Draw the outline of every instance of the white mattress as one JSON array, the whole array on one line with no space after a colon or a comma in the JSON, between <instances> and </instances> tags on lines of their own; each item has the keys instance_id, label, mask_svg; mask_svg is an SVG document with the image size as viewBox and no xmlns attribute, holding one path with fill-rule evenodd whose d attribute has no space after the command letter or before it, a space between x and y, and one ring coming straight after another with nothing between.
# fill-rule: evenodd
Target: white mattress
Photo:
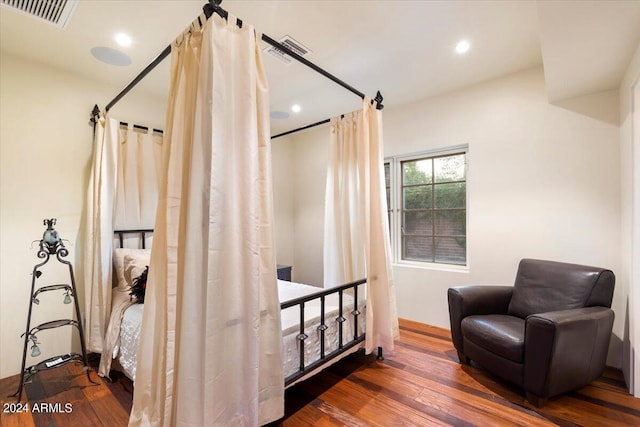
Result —
<instances>
[{"instance_id":1,"label":"white mattress","mask_svg":"<svg viewBox=\"0 0 640 427\"><path fill-rule=\"evenodd\" d=\"M138 347L143 309L143 304L134 304L125 311L121 325L119 349L113 352L119 352L118 360L124 372L130 379L135 380L136 366L136 351ZM296 338L299 333L300 316L299 307L295 306L286 309L281 312L281 321L283 333L283 346L284 372L285 378L295 374L299 369L299 361L300 341ZM320 355L320 331L318 330L320 313L320 299L305 303L305 333L308 337L304 343L305 367L319 359ZM339 330L337 319L339 315L338 303L339 297L336 293L325 298L325 323L328 328L325 332L325 355L338 348ZM281 303L298 297L318 292L324 289L297 283L278 280L279 298ZM343 317L347 318L343 325L343 344L352 341L354 334L354 317L352 313L354 309L353 298L346 290L343 294ZM358 315L358 337L364 332L365 321L364 294L364 287L361 286L358 293L360 317Z\"/></svg>"}]
</instances>

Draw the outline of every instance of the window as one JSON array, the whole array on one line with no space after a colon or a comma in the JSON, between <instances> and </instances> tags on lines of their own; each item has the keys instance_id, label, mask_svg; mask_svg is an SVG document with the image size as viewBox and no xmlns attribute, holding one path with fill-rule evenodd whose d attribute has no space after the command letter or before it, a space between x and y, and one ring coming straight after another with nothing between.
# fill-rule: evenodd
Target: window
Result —
<instances>
[{"instance_id":1,"label":"window","mask_svg":"<svg viewBox=\"0 0 640 427\"><path fill-rule=\"evenodd\" d=\"M391 163L386 160L384 164L385 174L386 193L388 212L388 223L391 230L392 228L392 214L393 210L391 202Z\"/></svg>"},{"instance_id":2,"label":"window","mask_svg":"<svg viewBox=\"0 0 640 427\"><path fill-rule=\"evenodd\" d=\"M395 245L396 262L418 262L461 265L467 264L466 207L466 183L467 155L465 147L453 151L434 153L425 153L409 157L389 159L385 164L385 174L391 238Z\"/></svg>"}]
</instances>

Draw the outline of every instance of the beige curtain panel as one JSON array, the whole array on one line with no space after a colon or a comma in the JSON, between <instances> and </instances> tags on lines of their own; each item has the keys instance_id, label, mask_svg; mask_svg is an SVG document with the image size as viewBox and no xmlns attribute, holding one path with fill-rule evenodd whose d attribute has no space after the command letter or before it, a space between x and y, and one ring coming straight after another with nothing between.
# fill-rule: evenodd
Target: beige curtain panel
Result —
<instances>
[{"instance_id":1,"label":"beige curtain panel","mask_svg":"<svg viewBox=\"0 0 640 427\"><path fill-rule=\"evenodd\" d=\"M124 128L117 119L109 118L99 118L96 127L92 168L87 196L86 225L84 236L84 257L83 261L85 290L86 343L88 351L100 353L104 350L105 337L112 309L112 258L114 238L114 229L130 229L153 228L155 218L158 193L158 183L161 160L162 135L148 131L135 130L132 125ZM125 246L136 248L140 247L139 236L132 236L125 239Z\"/></svg>"},{"instance_id":2,"label":"beige curtain panel","mask_svg":"<svg viewBox=\"0 0 640 427\"><path fill-rule=\"evenodd\" d=\"M100 117L95 127L92 167L87 195L86 216L83 246L84 257L83 261L85 300L85 317L86 321L85 336L87 351L101 353L103 349L104 337L107 328L111 306L111 280L112 276L111 255L113 247L113 213L115 198L118 154L118 124L117 120Z\"/></svg>"},{"instance_id":3,"label":"beige curtain panel","mask_svg":"<svg viewBox=\"0 0 640 427\"><path fill-rule=\"evenodd\" d=\"M366 255L364 239L363 206L359 186L359 157L363 156L359 151L365 149L357 143L362 140L362 129L358 123L361 115L353 113L331 120L330 158L327 173L325 204L324 255L324 288L330 288L366 277L365 264Z\"/></svg>"},{"instance_id":4,"label":"beige curtain panel","mask_svg":"<svg viewBox=\"0 0 640 427\"><path fill-rule=\"evenodd\" d=\"M214 14L202 29L197 21L172 44L171 81L164 142L162 176L142 328L130 425L151 426L256 426L278 419L284 412L284 385L281 349L280 313L277 292L273 221L268 90L255 29L245 22L241 30L236 25L236 18L229 15L228 22Z\"/></svg>"},{"instance_id":5,"label":"beige curtain panel","mask_svg":"<svg viewBox=\"0 0 640 427\"><path fill-rule=\"evenodd\" d=\"M366 277L367 281L366 290L367 296L365 352L370 353L379 346L390 352L394 347L394 340L399 336L395 291L391 266L389 231L384 171L381 112L371 105L370 99L364 98L363 109L331 120L330 162L327 175L325 216L324 267L325 286L333 286Z\"/></svg>"},{"instance_id":6,"label":"beige curtain panel","mask_svg":"<svg viewBox=\"0 0 640 427\"><path fill-rule=\"evenodd\" d=\"M120 126L118 130L118 168L114 225L115 229L138 229L143 228L150 229L154 227L158 197L158 189L162 162L161 158L162 154L163 135L155 132L151 129L145 130L134 129L133 124L126 126ZM129 236L130 242L125 242L125 247L140 248L139 236ZM151 243L150 239L147 243Z\"/></svg>"}]
</instances>

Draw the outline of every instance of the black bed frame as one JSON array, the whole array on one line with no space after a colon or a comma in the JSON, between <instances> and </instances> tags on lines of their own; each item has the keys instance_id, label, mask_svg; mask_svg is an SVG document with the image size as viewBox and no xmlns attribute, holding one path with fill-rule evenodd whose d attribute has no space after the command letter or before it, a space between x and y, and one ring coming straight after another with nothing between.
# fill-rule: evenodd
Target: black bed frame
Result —
<instances>
[{"instance_id":1,"label":"black bed frame","mask_svg":"<svg viewBox=\"0 0 640 427\"><path fill-rule=\"evenodd\" d=\"M299 368L297 372L285 378L285 386L292 384L318 368L362 343L365 339L365 333L358 335L358 319L361 314L358 308L358 287L366 285L366 279L362 279L336 287L324 290L280 303L282 310L295 306L299 306L300 318L300 330L296 338L300 341L299 354ZM314 300L319 300L321 309L320 322L316 329L320 332L320 352L319 359L305 366L304 359L304 344L308 336L305 332L305 304ZM332 320L338 323L338 348L328 353L325 352L325 332L328 328L325 315L325 298L338 292L339 304L339 312L338 317ZM153 233L153 229L136 229L134 230L115 230L114 234L118 237L120 248L124 247L124 235L136 235L140 237L141 247L145 250L147 236ZM344 314L353 315L354 325L354 335L345 339L343 328L347 319ZM353 310L349 313L344 313L343 296L345 291L353 291ZM382 360L382 348L378 347L377 359Z\"/></svg>"}]
</instances>

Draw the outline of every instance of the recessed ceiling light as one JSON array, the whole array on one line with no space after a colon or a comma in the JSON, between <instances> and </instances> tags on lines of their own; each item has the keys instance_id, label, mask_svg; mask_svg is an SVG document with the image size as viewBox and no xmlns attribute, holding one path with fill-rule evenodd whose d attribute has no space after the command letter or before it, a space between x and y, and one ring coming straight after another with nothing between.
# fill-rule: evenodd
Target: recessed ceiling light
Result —
<instances>
[{"instance_id":1,"label":"recessed ceiling light","mask_svg":"<svg viewBox=\"0 0 640 427\"><path fill-rule=\"evenodd\" d=\"M293 104L295 105L292 105L291 110L295 113L299 113L301 110L301 106L297 104Z\"/></svg>"},{"instance_id":2,"label":"recessed ceiling light","mask_svg":"<svg viewBox=\"0 0 640 427\"><path fill-rule=\"evenodd\" d=\"M458 42L455 49L458 54L462 54L466 53L469 49L470 48L470 44L468 40L462 40Z\"/></svg>"},{"instance_id":3,"label":"recessed ceiling light","mask_svg":"<svg viewBox=\"0 0 640 427\"><path fill-rule=\"evenodd\" d=\"M130 36L124 33L117 33L114 37L115 40L119 45L123 47L127 47L131 45L132 44L132 40Z\"/></svg>"},{"instance_id":4,"label":"recessed ceiling light","mask_svg":"<svg viewBox=\"0 0 640 427\"><path fill-rule=\"evenodd\" d=\"M92 55L97 59L103 62L111 65L120 66L127 66L131 64L131 60L128 55L118 50L112 48L106 47L95 47L91 49Z\"/></svg>"}]
</instances>

